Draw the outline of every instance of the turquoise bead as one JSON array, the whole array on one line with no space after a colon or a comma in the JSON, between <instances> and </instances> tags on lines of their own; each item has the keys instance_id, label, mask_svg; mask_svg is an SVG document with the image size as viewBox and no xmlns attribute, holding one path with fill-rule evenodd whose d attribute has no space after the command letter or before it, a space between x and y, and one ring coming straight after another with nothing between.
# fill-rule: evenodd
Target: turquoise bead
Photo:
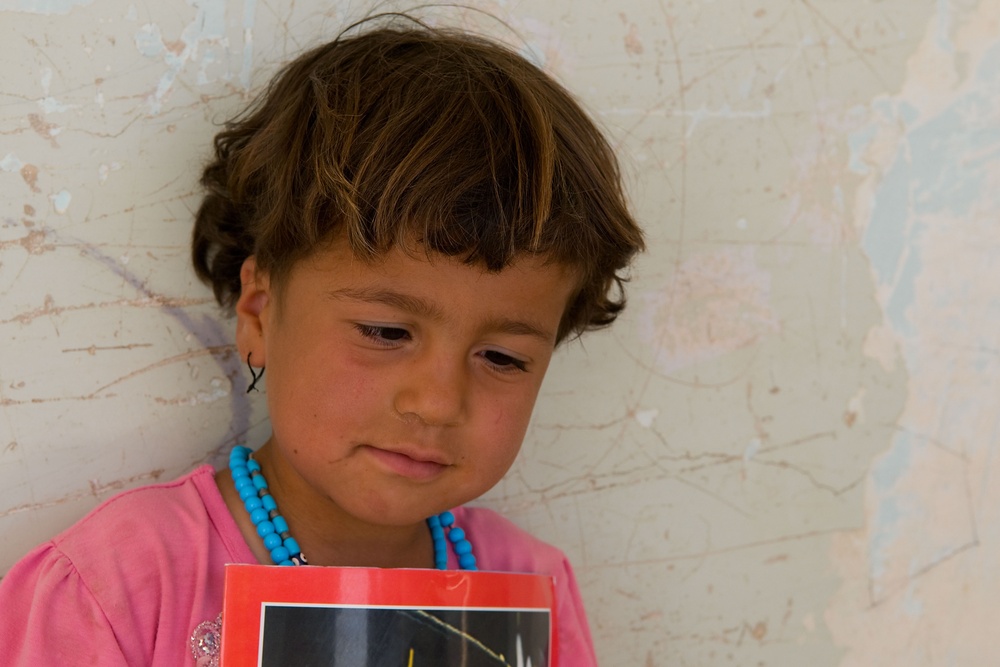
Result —
<instances>
[{"instance_id":1,"label":"turquoise bead","mask_svg":"<svg viewBox=\"0 0 1000 667\"><path fill-rule=\"evenodd\" d=\"M230 468L235 487L275 565L292 566L296 564L292 559L300 559L303 565L306 561L301 555L301 549L294 537L290 536L287 521L279 514L276 502L267 490L268 486L258 462L250 458L251 450L243 446L235 446L230 455ZM448 557L448 542L450 541L460 567L465 570L478 570L471 542L467 538L464 530L454 525L455 517L449 510L427 519L434 551L433 558L435 567L441 570L447 569Z\"/></svg>"}]
</instances>

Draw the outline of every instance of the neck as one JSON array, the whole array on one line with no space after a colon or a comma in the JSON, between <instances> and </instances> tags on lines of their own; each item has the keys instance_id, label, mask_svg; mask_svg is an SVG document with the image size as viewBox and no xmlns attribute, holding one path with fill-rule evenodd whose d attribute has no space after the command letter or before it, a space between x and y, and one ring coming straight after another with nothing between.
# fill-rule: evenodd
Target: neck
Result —
<instances>
[{"instance_id":1,"label":"neck","mask_svg":"<svg viewBox=\"0 0 1000 667\"><path fill-rule=\"evenodd\" d=\"M269 484L270 492L311 565L331 566L433 568L433 549L429 531L425 522L404 526L389 526L369 524L349 515L329 499L317 494L292 470L283 465L279 457L274 456L270 441L254 454ZM271 564L270 557L233 488L231 477L227 471L216 476L219 487L248 544L261 564Z\"/></svg>"}]
</instances>

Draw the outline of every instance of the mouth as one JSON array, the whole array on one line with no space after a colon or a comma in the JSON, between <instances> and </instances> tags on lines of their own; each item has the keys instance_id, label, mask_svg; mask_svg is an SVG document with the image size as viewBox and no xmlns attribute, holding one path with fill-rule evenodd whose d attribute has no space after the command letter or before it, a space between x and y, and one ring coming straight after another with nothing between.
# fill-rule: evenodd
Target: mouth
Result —
<instances>
[{"instance_id":1,"label":"mouth","mask_svg":"<svg viewBox=\"0 0 1000 667\"><path fill-rule=\"evenodd\" d=\"M372 456L381 466L394 474L416 481L429 481L436 477L448 467L439 457L411 452L405 453L398 451L383 449L369 445L364 445L362 449Z\"/></svg>"}]
</instances>

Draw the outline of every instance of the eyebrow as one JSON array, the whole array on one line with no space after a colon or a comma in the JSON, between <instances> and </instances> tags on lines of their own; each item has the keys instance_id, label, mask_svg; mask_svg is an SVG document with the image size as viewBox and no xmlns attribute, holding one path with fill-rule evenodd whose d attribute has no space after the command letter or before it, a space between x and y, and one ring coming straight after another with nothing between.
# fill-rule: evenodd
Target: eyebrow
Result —
<instances>
[{"instance_id":1,"label":"eyebrow","mask_svg":"<svg viewBox=\"0 0 1000 667\"><path fill-rule=\"evenodd\" d=\"M443 311L437 306L422 298L388 289L362 287L364 288L342 288L328 292L327 296L332 299L346 299L371 303L380 303L422 317L438 321L446 319ZM555 339L555 334L532 322L503 317L496 317L487 321L485 326L487 330L513 335L534 337L551 344Z\"/></svg>"}]
</instances>

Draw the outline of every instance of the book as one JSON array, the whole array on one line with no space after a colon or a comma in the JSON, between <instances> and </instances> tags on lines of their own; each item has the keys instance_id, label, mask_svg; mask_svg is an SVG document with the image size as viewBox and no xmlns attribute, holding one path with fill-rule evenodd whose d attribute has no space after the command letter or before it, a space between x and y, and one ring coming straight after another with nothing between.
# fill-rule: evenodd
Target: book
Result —
<instances>
[{"instance_id":1,"label":"book","mask_svg":"<svg viewBox=\"0 0 1000 667\"><path fill-rule=\"evenodd\" d=\"M221 639L221 667L444 667L550 667L558 664L553 635L556 626L553 578L545 575L435 570L319 567L289 567L232 564L226 567Z\"/></svg>"}]
</instances>

